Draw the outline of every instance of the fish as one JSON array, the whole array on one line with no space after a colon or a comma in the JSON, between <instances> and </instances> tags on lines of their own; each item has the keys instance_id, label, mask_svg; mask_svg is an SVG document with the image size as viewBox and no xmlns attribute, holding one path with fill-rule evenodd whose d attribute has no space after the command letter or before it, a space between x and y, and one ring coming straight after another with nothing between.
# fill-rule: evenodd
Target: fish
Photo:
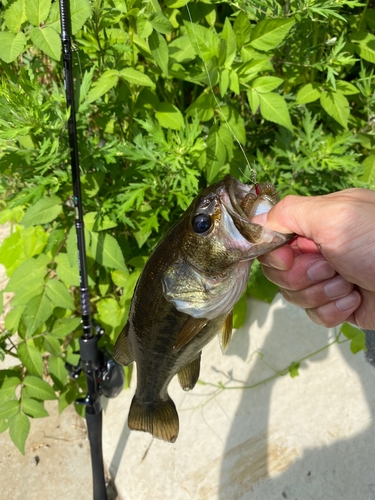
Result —
<instances>
[{"instance_id":1,"label":"fish","mask_svg":"<svg viewBox=\"0 0 375 500\"><path fill-rule=\"evenodd\" d=\"M225 350L231 338L233 326L233 308L245 290L249 279L251 265L254 259L288 242L294 236L278 233L251 222L251 218L272 208L278 201L276 189L272 184L267 183L256 185L244 184L228 174L224 179L204 189L194 200L186 211L161 240L148 260L138 280L131 303L128 319L115 344L113 359L126 367L135 361L137 369L137 387L129 410L128 425L130 429L151 433L156 438L173 443L177 438L179 431L179 417L174 403L168 393L168 385L176 374L183 390L188 391L193 389L199 377L202 350L217 334L221 339L222 349Z\"/></svg>"}]
</instances>

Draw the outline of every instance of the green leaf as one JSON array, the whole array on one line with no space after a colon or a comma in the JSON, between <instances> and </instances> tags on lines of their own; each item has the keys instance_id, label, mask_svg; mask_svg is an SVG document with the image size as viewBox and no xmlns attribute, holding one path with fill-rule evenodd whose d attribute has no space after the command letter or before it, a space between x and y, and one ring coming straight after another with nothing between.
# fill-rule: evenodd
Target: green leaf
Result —
<instances>
[{"instance_id":1,"label":"green leaf","mask_svg":"<svg viewBox=\"0 0 375 500\"><path fill-rule=\"evenodd\" d=\"M55 383L59 390L62 390L65 385L67 378L68 373L66 369L64 360L60 357L55 356L51 355L48 360L48 366L49 372L54 383Z\"/></svg>"},{"instance_id":2,"label":"green leaf","mask_svg":"<svg viewBox=\"0 0 375 500\"><path fill-rule=\"evenodd\" d=\"M305 85L298 91L296 99L296 104L305 104L313 102L320 98L321 92L318 85L309 83L310 84Z\"/></svg>"},{"instance_id":3,"label":"green leaf","mask_svg":"<svg viewBox=\"0 0 375 500\"><path fill-rule=\"evenodd\" d=\"M123 288L123 296L125 301L132 298L135 287L141 272L140 270L130 273L125 273L121 271L112 271L111 274L113 282L119 287Z\"/></svg>"},{"instance_id":4,"label":"green leaf","mask_svg":"<svg viewBox=\"0 0 375 500\"><path fill-rule=\"evenodd\" d=\"M237 45L235 33L234 32L228 17L226 17L223 30L221 34L222 39L226 40L227 49L226 53L225 66L226 68L230 68L236 54Z\"/></svg>"},{"instance_id":5,"label":"green leaf","mask_svg":"<svg viewBox=\"0 0 375 500\"><path fill-rule=\"evenodd\" d=\"M278 287L267 279L264 275L259 261L254 261L251 271L250 275L250 279L247 288L247 293L256 299L265 301L271 303L275 296L278 291Z\"/></svg>"},{"instance_id":6,"label":"green leaf","mask_svg":"<svg viewBox=\"0 0 375 500\"><path fill-rule=\"evenodd\" d=\"M12 400L4 403L0 406L0 420L5 419L10 419L16 415L20 410L20 401L16 400Z\"/></svg>"},{"instance_id":7,"label":"green leaf","mask_svg":"<svg viewBox=\"0 0 375 500\"><path fill-rule=\"evenodd\" d=\"M339 93L329 92L322 92L320 99L320 102L324 110L341 125L346 129L347 129L348 120L350 113L349 103L343 94Z\"/></svg>"},{"instance_id":8,"label":"green leaf","mask_svg":"<svg viewBox=\"0 0 375 500\"><path fill-rule=\"evenodd\" d=\"M184 25L192 45L196 53L205 60L206 65L210 59L215 56L218 56L218 52L219 46L220 41L217 35L210 29L204 27L198 24L193 24L184 20Z\"/></svg>"},{"instance_id":9,"label":"green leaf","mask_svg":"<svg viewBox=\"0 0 375 500\"><path fill-rule=\"evenodd\" d=\"M97 303L98 317L100 322L105 325L112 327L114 329L118 326L122 325L125 311L120 306L115 299L111 298L101 300Z\"/></svg>"},{"instance_id":10,"label":"green leaf","mask_svg":"<svg viewBox=\"0 0 375 500\"><path fill-rule=\"evenodd\" d=\"M220 93L223 98L226 93L229 85L229 71L226 69L224 69L221 73L219 83Z\"/></svg>"},{"instance_id":11,"label":"green leaf","mask_svg":"<svg viewBox=\"0 0 375 500\"><path fill-rule=\"evenodd\" d=\"M362 164L364 168L364 172L360 180L369 184L370 189L374 189L375 187L375 155L373 154L372 154L365 158L365 159Z\"/></svg>"},{"instance_id":12,"label":"green leaf","mask_svg":"<svg viewBox=\"0 0 375 500\"><path fill-rule=\"evenodd\" d=\"M5 323L4 325L7 330L13 332L11 333L15 333L18 329L19 324L20 320L25 308L25 306L21 305L23 306L18 306L13 308L6 316L5 319Z\"/></svg>"},{"instance_id":13,"label":"green leaf","mask_svg":"<svg viewBox=\"0 0 375 500\"><path fill-rule=\"evenodd\" d=\"M81 323L81 318L75 317L77 318L66 318L57 320L54 325L51 334L58 338L62 339L77 329Z\"/></svg>"},{"instance_id":14,"label":"green leaf","mask_svg":"<svg viewBox=\"0 0 375 500\"><path fill-rule=\"evenodd\" d=\"M284 80L280 78L276 77L271 77L265 76L267 77L261 77L257 78L252 82L251 87L256 91L261 94L263 94L271 92L281 85L282 84Z\"/></svg>"},{"instance_id":15,"label":"green leaf","mask_svg":"<svg viewBox=\"0 0 375 500\"><path fill-rule=\"evenodd\" d=\"M55 259L55 261L57 264L56 272L58 276L62 282L69 286L79 286L80 284L78 265L78 262L74 267L70 266L69 259L67 254L60 253ZM90 287L96 285L92 278L88 274L88 283Z\"/></svg>"},{"instance_id":16,"label":"green leaf","mask_svg":"<svg viewBox=\"0 0 375 500\"><path fill-rule=\"evenodd\" d=\"M51 386L45 381L40 378L30 375L25 377L23 383L27 388L27 392L29 396L40 400L52 400L57 399L55 392Z\"/></svg>"},{"instance_id":17,"label":"green leaf","mask_svg":"<svg viewBox=\"0 0 375 500\"><path fill-rule=\"evenodd\" d=\"M238 49L241 49L244 45L250 41L251 29L251 24L245 13L241 11L238 16L237 16L233 26L233 30L236 36Z\"/></svg>"},{"instance_id":18,"label":"green leaf","mask_svg":"<svg viewBox=\"0 0 375 500\"><path fill-rule=\"evenodd\" d=\"M179 37L174 40L168 45L169 57L175 61L181 63L185 63L191 61L196 57L196 53L194 49L188 36L184 35L185 36Z\"/></svg>"},{"instance_id":19,"label":"green leaf","mask_svg":"<svg viewBox=\"0 0 375 500\"><path fill-rule=\"evenodd\" d=\"M146 38L152 33L153 29L152 24L148 21L147 17L143 15L139 15L137 18L137 32L139 37L144 39Z\"/></svg>"},{"instance_id":20,"label":"green leaf","mask_svg":"<svg viewBox=\"0 0 375 500\"><path fill-rule=\"evenodd\" d=\"M266 119L273 122L283 126L289 130L293 132L293 127L291 121L288 109L286 103L284 99L281 95L274 93L269 93L267 94L259 94L260 102L260 107L262 116Z\"/></svg>"},{"instance_id":21,"label":"green leaf","mask_svg":"<svg viewBox=\"0 0 375 500\"><path fill-rule=\"evenodd\" d=\"M160 33L162 34L166 34L170 33L173 29L173 26L169 20L160 12L153 12L149 17L149 21L154 29Z\"/></svg>"},{"instance_id":22,"label":"green leaf","mask_svg":"<svg viewBox=\"0 0 375 500\"><path fill-rule=\"evenodd\" d=\"M233 309L233 328L238 329L242 327L245 323L247 310L246 295L246 291L235 305Z\"/></svg>"},{"instance_id":23,"label":"green leaf","mask_svg":"<svg viewBox=\"0 0 375 500\"><path fill-rule=\"evenodd\" d=\"M27 342L23 342L18 345L17 352L20 360L24 365L29 372L35 375L43 376L43 360L40 352L32 345Z\"/></svg>"},{"instance_id":24,"label":"green leaf","mask_svg":"<svg viewBox=\"0 0 375 500\"><path fill-rule=\"evenodd\" d=\"M155 116L161 126L174 130L181 130L184 126L184 120L182 115L178 108L174 105L170 103L166 102L162 102L157 105L156 110Z\"/></svg>"},{"instance_id":25,"label":"green leaf","mask_svg":"<svg viewBox=\"0 0 375 500\"><path fill-rule=\"evenodd\" d=\"M63 308L70 309L74 310L75 308L74 301L67 288L62 282L52 279L47 282L46 290L46 294L49 299L56 305Z\"/></svg>"},{"instance_id":26,"label":"green leaf","mask_svg":"<svg viewBox=\"0 0 375 500\"><path fill-rule=\"evenodd\" d=\"M23 225L27 226L41 224L45 224L55 220L58 215L62 212L61 199L56 196L52 196L48 197L46 196L41 199L27 210L21 222Z\"/></svg>"},{"instance_id":27,"label":"green leaf","mask_svg":"<svg viewBox=\"0 0 375 500\"><path fill-rule=\"evenodd\" d=\"M235 107L231 106L221 106L222 113L226 119L237 138L241 144L245 145L246 140L246 136L244 123L243 119ZM221 122L224 122L222 115L220 115Z\"/></svg>"},{"instance_id":28,"label":"green leaf","mask_svg":"<svg viewBox=\"0 0 375 500\"><path fill-rule=\"evenodd\" d=\"M359 90L352 84L343 80L336 80L336 85L337 91L338 91L345 95L351 95L358 94Z\"/></svg>"},{"instance_id":29,"label":"green leaf","mask_svg":"<svg viewBox=\"0 0 375 500\"><path fill-rule=\"evenodd\" d=\"M122 252L120 246L114 238L108 234L91 232L92 239L91 244L91 253L95 260L100 264L109 268L118 269L126 272L127 270Z\"/></svg>"},{"instance_id":30,"label":"green leaf","mask_svg":"<svg viewBox=\"0 0 375 500\"><path fill-rule=\"evenodd\" d=\"M50 334L48 334L43 337L43 343L44 349L48 352L49 352L55 356L60 356L62 355L61 351L61 347L59 342L57 338Z\"/></svg>"},{"instance_id":31,"label":"green leaf","mask_svg":"<svg viewBox=\"0 0 375 500\"><path fill-rule=\"evenodd\" d=\"M258 93L252 89L250 89L247 93L248 100L249 102L250 108L253 114L255 114L257 111L260 105L260 99Z\"/></svg>"},{"instance_id":32,"label":"green leaf","mask_svg":"<svg viewBox=\"0 0 375 500\"><path fill-rule=\"evenodd\" d=\"M145 86L153 87L154 85L153 81L145 74L132 68L126 68L120 71L120 75L122 79L130 84L140 85Z\"/></svg>"},{"instance_id":33,"label":"green leaf","mask_svg":"<svg viewBox=\"0 0 375 500\"><path fill-rule=\"evenodd\" d=\"M149 36L148 41L149 47L152 55L156 63L167 77L169 76L168 69L168 62L169 58L168 47L165 38L156 31L152 31L154 32Z\"/></svg>"},{"instance_id":34,"label":"green leaf","mask_svg":"<svg viewBox=\"0 0 375 500\"><path fill-rule=\"evenodd\" d=\"M9 427L10 423L4 420L0 420L0 434L7 430Z\"/></svg>"},{"instance_id":35,"label":"green leaf","mask_svg":"<svg viewBox=\"0 0 375 500\"><path fill-rule=\"evenodd\" d=\"M240 94L239 82L237 74L233 69L230 73L230 89L238 95Z\"/></svg>"},{"instance_id":36,"label":"green leaf","mask_svg":"<svg viewBox=\"0 0 375 500\"><path fill-rule=\"evenodd\" d=\"M88 94L86 101L89 103L96 101L100 97L108 92L112 88L117 85L119 77L119 72L116 70L106 70L93 85Z\"/></svg>"},{"instance_id":37,"label":"green leaf","mask_svg":"<svg viewBox=\"0 0 375 500\"><path fill-rule=\"evenodd\" d=\"M34 45L40 49L53 59L58 61L60 60L62 47L61 40L59 35L54 29L49 27L46 27L42 29L36 28L32 28L30 31L30 37Z\"/></svg>"},{"instance_id":38,"label":"green leaf","mask_svg":"<svg viewBox=\"0 0 375 500\"><path fill-rule=\"evenodd\" d=\"M258 50L267 51L274 49L283 41L295 23L295 18L288 18L286 19L267 19L258 23L252 31L250 45Z\"/></svg>"},{"instance_id":39,"label":"green leaf","mask_svg":"<svg viewBox=\"0 0 375 500\"><path fill-rule=\"evenodd\" d=\"M41 22L45 21L47 19L51 6L51 0L26 0L26 14L28 21L35 26L39 26Z\"/></svg>"},{"instance_id":40,"label":"green leaf","mask_svg":"<svg viewBox=\"0 0 375 500\"><path fill-rule=\"evenodd\" d=\"M43 281L47 269L47 265L50 261L50 258L46 254L41 254L36 258L30 258L25 261L14 271L6 288L6 292L16 292L31 282L34 285Z\"/></svg>"},{"instance_id":41,"label":"green leaf","mask_svg":"<svg viewBox=\"0 0 375 500\"><path fill-rule=\"evenodd\" d=\"M0 33L0 43L1 49L0 54L0 58L7 63L13 62L24 50L26 43L26 39L24 33L20 32L15 35L10 32L4 31Z\"/></svg>"},{"instance_id":42,"label":"green leaf","mask_svg":"<svg viewBox=\"0 0 375 500\"><path fill-rule=\"evenodd\" d=\"M341 327L341 331L347 338L351 340L350 347L353 354L355 354L361 350L367 351L365 343L365 334L362 330L355 327L348 323L344 323Z\"/></svg>"},{"instance_id":43,"label":"green leaf","mask_svg":"<svg viewBox=\"0 0 375 500\"><path fill-rule=\"evenodd\" d=\"M300 363L296 362L292 362L292 363L289 367L289 373L292 378L294 378L297 376L299 376L299 371Z\"/></svg>"},{"instance_id":44,"label":"green leaf","mask_svg":"<svg viewBox=\"0 0 375 500\"><path fill-rule=\"evenodd\" d=\"M11 31L16 34L20 31L21 25L25 22L26 18L25 4L25 0L17 0L8 7L4 15L4 19L7 27Z\"/></svg>"},{"instance_id":45,"label":"green leaf","mask_svg":"<svg viewBox=\"0 0 375 500\"><path fill-rule=\"evenodd\" d=\"M92 9L89 0L69 0L70 5L71 23L72 34L75 35L82 27L86 21L92 14Z\"/></svg>"},{"instance_id":46,"label":"green leaf","mask_svg":"<svg viewBox=\"0 0 375 500\"><path fill-rule=\"evenodd\" d=\"M68 407L78 396L78 391L76 387L71 385L67 385L60 394L59 397L59 414L61 414L64 409Z\"/></svg>"},{"instance_id":47,"label":"green leaf","mask_svg":"<svg viewBox=\"0 0 375 500\"><path fill-rule=\"evenodd\" d=\"M355 49L358 54L361 58L366 60L372 63L375 63L375 36L369 33L363 31L359 31L352 35L351 41L355 43Z\"/></svg>"},{"instance_id":48,"label":"green leaf","mask_svg":"<svg viewBox=\"0 0 375 500\"><path fill-rule=\"evenodd\" d=\"M41 418L49 416L49 414L45 408L43 403L35 400L36 399L27 398L23 397L22 400L22 411L27 415L33 418Z\"/></svg>"},{"instance_id":49,"label":"green leaf","mask_svg":"<svg viewBox=\"0 0 375 500\"><path fill-rule=\"evenodd\" d=\"M186 116L190 116L194 117L196 113L198 117L201 121L207 121L211 119L214 115L215 101L212 93L208 94L204 92L186 109Z\"/></svg>"},{"instance_id":50,"label":"green leaf","mask_svg":"<svg viewBox=\"0 0 375 500\"><path fill-rule=\"evenodd\" d=\"M51 316L52 312L52 307L50 299L47 297L45 291L39 295L31 299L28 303L26 307L23 315L23 319L26 325L27 329L27 336L30 337L35 331L40 326Z\"/></svg>"},{"instance_id":51,"label":"green leaf","mask_svg":"<svg viewBox=\"0 0 375 500\"><path fill-rule=\"evenodd\" d=\"M10 436L14 444L15 444L22 454L25 454L25 443L29 433L30 427L30 423L28 417L22 413L18 413L11 421L9 430Z\"/></svg>"},{"instance_id":52,"label":"green leaf","mask_svg":"<svg viewBox=\"0 0 375 500\"><path fill-rule=\"evenodd\" d=\"M84 216L85 230L85 239L86 247L89 246L91 239L89 231L93 231L97 232L109 229L117 226L117 222L115 222L107 215L101 216L101 214L97 212L89 212ZM69 253L69 243L70 233L67 242L68 253L69 259L71 263L77 261L77 251L76 244L72 236L72 241L74 241L74 250L75 256L72 262L73 249ZM73 225L72 231L75 238L75 227L73 232ZM86 231L88 235L86 238Z\"/></svg>"},{"instance_id":53,"label":"green leaf","mask_svg":"<svg viewBox=\"0 0 375 500\"><path fill-rule=\"evenodd\" d=\"M12 306L25 305L34 297L42 293L44 285L43 280L38 282L34 282L25 286L18 290L12 302Z\"/></svg>"},{"instance_id":54,"label":"green leaf","mask_svg":"<svg viewBox=\"0 0 375 500\"><path fill-rule=\"evenodd\" d=\"M206 163L205 174L208 184L211 184L216 178L220 172L226 160L226 149L224 144L218 132L218 127L216 126L211 128L209 134L207 142L207 161Z\"/></svg>"},{"instance_id":55,"label":"green leaf","mask_svg":"<svg viewBox=\"0 0 375 500\"><path fill-rule=\"evenodd\" d=\"M21 377L20 373L13 370L0 370L0 404L13 398L14 400L16 387L21 384Z\"/></svg>"}]
</instances>

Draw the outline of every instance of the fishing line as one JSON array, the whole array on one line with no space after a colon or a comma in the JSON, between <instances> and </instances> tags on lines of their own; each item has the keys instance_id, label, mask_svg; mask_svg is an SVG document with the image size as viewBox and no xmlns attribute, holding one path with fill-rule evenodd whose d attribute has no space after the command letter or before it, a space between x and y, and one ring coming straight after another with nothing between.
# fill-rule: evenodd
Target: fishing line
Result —
<instances>
[{"instance_id":1,"label":"fishing line","mask_svg":"<svg viewBox=\"0 0 375 500\"><path fill-rule=\"evenodd\" d=\"M256 189L257 187L256 176L256 172L251 166L243 148L240 142L235 133L228 122L226 118L219 102L213 90L212 82L205 59L204 58L197 38L190 10L188 6L188 0L185 0L185 4L191 24L192 29L202 62L203 62L210 86L210 89L216 103L225 122L233 136L237 142L243 154L250 171L250 174L253 178L248 177L237 164L237 167L240 171L250 182L254 182Z\"/></svg>"}]
</instances>

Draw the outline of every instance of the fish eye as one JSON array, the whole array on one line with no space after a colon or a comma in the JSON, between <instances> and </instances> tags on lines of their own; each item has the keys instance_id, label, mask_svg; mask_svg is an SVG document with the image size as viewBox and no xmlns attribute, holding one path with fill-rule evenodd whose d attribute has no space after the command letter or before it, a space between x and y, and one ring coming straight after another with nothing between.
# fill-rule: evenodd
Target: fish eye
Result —
<instances>
[{"instance_id":1,"label":"fish eye","mask_svg":"<svg viewBox=\"0 0 375 500\"><path fill-rule=\"evenodd\" d=\"M192 225L194 232L199 234L202 233L206 232L210 228L212 224L211 219L208 215L204 214L198 214L193 218Z\"/></svg>"}]
</instances>

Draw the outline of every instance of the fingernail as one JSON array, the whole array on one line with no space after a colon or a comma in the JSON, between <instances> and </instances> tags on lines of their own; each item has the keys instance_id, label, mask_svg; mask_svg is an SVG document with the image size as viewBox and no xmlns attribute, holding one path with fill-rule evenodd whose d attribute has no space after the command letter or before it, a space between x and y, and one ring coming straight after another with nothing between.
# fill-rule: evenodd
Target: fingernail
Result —
<instances>
[{"instance_id":1,"label":"fingernail","mask_svg":"<svg viewBox=\"0 0 375 500\"><path fill-rule=\"evenodd\" d=\"M346 311L350 309L354 308L360 304L361 298L360 294L358 292L354 291L354 292L345 297L341 298L336 301L336 306L338 310L342 311Z\"/></svg>"},{"instance_id":2,"label":"fingernail","mask_svg":"<svg viewBox=\"0 0 375 500\"><path fill-rule=\"evenodd\" d=\"M319 282L329 278L333 277L336 272L328 263L327 261L318 261L313 264L309 267L307 271L307 275L310 280L314 282Z\"/></svg>"},{"instance_id":3,"label":"fingernail","mask_svg":"<svg viewBox=\"0 0 375 500\"><path fill-rule=\"evenodd\" d=\"M251 220L251 221L262 226L263 226L266 224L268 216L268 212L267 212L254 216Z\"/></svg>"},{"instance_id":4,"label":"fingernail","mask_svg":"<svg viewBox=\"0 0 375 500\"><path fill-rule=\"evenodd\" d=\"M328 282L324 286L324 290L327 297L334 298L340 297L346 295L350 292L351 288L351 284L340 276L334 278Z\"/></svg>"},{"instance_id":5,"label":"fingernail","mask_svg":"<svg viewBox=\"0 0 375 500\"><path fill-rule=\"evenodd\" d=\"M269 254L271 255L263 256L262 263L269 267L275 268L279 270L283 270L283 271L287 269L283 262L271 254Z\"/></svg>"}]
</instances>

